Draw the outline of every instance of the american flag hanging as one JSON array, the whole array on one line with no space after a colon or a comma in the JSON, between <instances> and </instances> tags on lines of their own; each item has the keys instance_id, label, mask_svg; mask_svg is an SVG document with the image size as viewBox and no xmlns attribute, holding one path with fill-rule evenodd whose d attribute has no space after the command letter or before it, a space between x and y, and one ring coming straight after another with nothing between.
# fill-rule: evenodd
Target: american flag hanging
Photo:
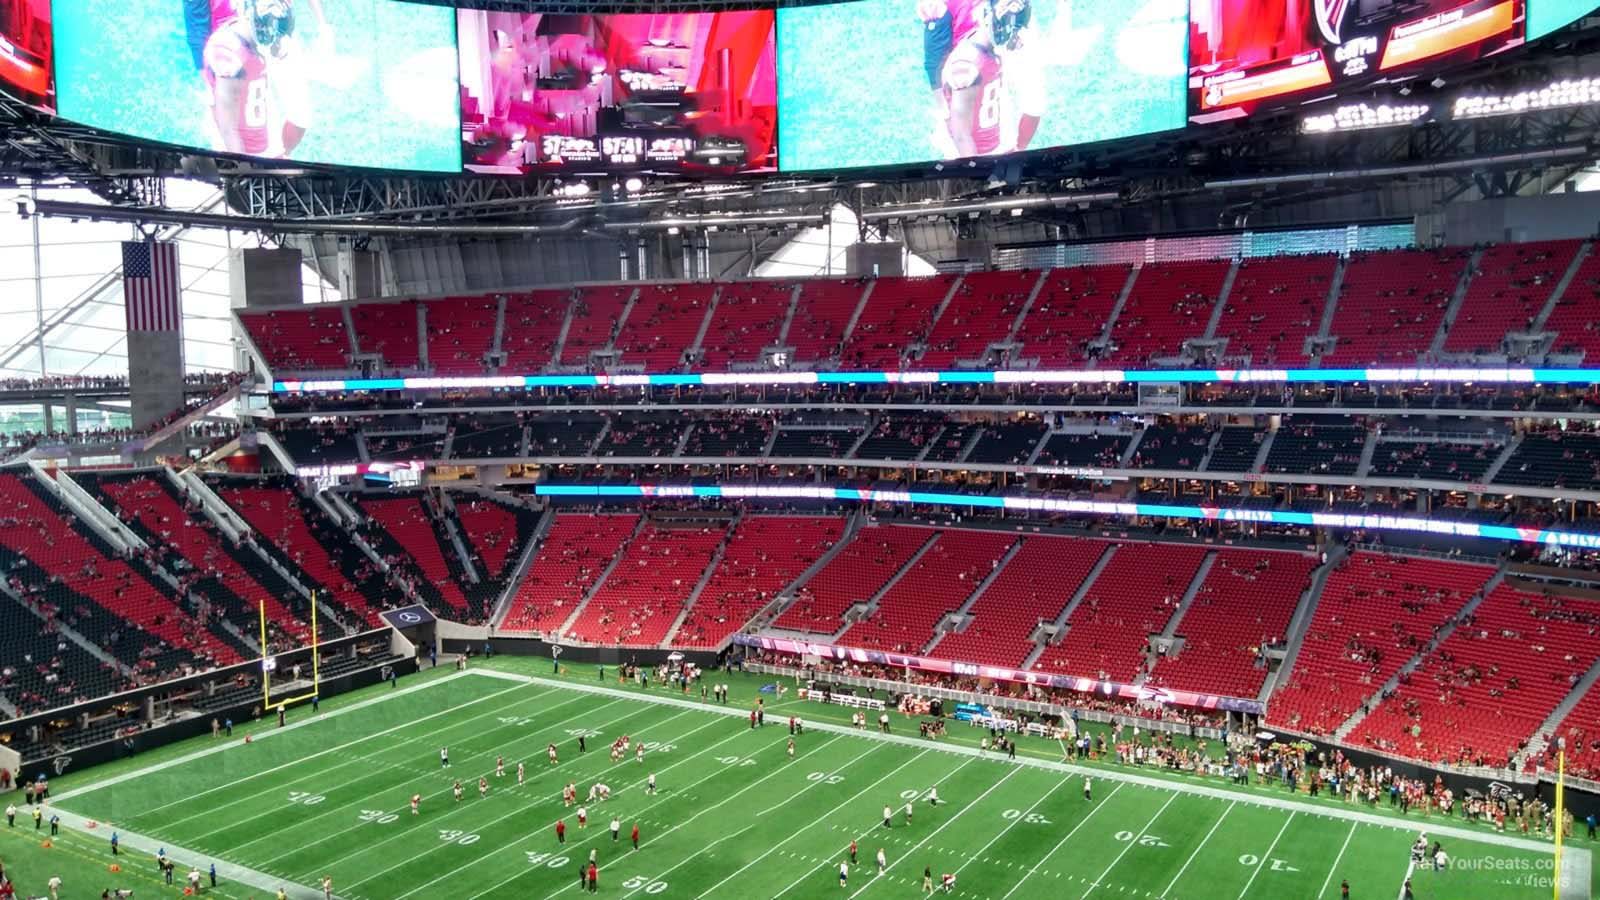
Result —
<instances>
[{"instance_id":1,"label":"american flag hanging","mask_svg":"<svg viewBox=\"0 0 1600 900\"><path fill-rule=\"evenodd\" d=\"M176 332L181 330L181 307L177 244L158 242L122 242L122 269L127 331Z\"/></svg>"}]
</instances>

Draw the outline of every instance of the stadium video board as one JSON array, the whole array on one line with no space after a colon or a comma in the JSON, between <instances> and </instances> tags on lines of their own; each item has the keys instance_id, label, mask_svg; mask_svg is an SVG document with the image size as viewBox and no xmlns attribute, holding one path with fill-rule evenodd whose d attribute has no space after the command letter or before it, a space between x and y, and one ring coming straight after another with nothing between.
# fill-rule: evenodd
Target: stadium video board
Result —
<instances>
[{"instance_id":1,"label":"stadium video board","mask_svg":"<svg viewBox=\"0 0 1600 900\"><path fill-rule=\"evenodd\" d=\"M893 165L977 157L1116 139L1183 127L1185 119L1186 0L858 0L828 5L782 8L778 10L779 170L798 171Z\"/></svg>"},{"instance_id":2,"label":"stadium video board","mask_svg":"<svg viewBox=\"0 0 1600 900\"><path fill-rule=\"evenodd\" d=\"M1332 93L1355 84L1381 80L1386 73L1414 71L1422 63L1442 64L1472 61L1519 46L1524 42L1524 0L1192 0L1190 8L1190 121L1209 122L1241 117L1274 102Z\"/></svg>"},{"instance_id":3,"label":"stadium video board","mask_svg":"<svg viewBox=\"0 0 1600 900\"><path fill-rule=\"evenodd\" d=\"M52 53L51 0L0 0L0 90L45 112L54 112L55 102Z\"/></svg>"},{"instance_id":4,"label":"stadium video board","mask_svg":"<svg viewBox=\"0 0 1600 900\"><path fill-rule=\"evenodd\" d=\"M459 104L453 9L385 0L56 0L53 8L59 114L78 123L140 139L218 152L325 164L430 172L460 171Z\"/></svg>"},{"instance_id":5,"label":"stadium video board","mask_svg":"<svg viewBox=\"0 0 1600 900\"><path fill-rule=\"evenodd\" d=\"M1596 0L1527 0L1527 36L1529 40L1540 38L1585 16L1596 10L1600 5Z\"/></svg>"},{"instance_id":6,"label":"stadium video board","mask_svg":"<svg viewBox=\"0 0 1600 900\"><path fill-rule=\"evenodd\" d=\"M647 170L771 171L775 166L776 106L773 12L769 9L715 13L571 15L460 10L458 22L464 166L470 171L503 174L568 170L584 171Z\"/></svg>"}]
</instances>

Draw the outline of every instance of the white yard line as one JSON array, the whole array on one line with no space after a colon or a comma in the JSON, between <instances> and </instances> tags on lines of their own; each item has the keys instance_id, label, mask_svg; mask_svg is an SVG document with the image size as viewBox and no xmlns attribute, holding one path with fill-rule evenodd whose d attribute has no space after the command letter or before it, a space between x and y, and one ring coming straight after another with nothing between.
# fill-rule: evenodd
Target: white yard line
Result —
<instances>
[{"instance_id":1,"label":"white yard line","mask_svg":"<svg viewBox=\"0 0 1600 900\"><path fill-rule=\"evenodd\" d=\"M967 812L979 805L985 798L1016 774L1021 771L1021 767L1012 767L1008 773L997 781L976 798L958 811L949 819L942 823L909 850L902 854L884 870L883 875L909 857L937 835ZM869 881L849 896L852 900L871 887L874 882Z\"/></svg>"},{"instance_id":2,"label":"white yard line","mask_svg":"<svg viewBox=\"0 0 1600 900\"><path fill-rule=\"evenodd\" d=\"M294 824L296 828L305 829L309 824L334 813L372 803L371 794L365 794L356 800L339 804L327 809L323 809L308 818L300 820ZM585 709L577 715L558 720L537 733L537 737L534 742L537 749L541 749L550 742L547 740L549 728L558 728L585 715L590 715L618 701ZM236 855L245 847L261 842L281 838L282 834L275 830L269 829L248 842L231 846L229 853ZM324 843L343 834L369 824L358 820L356 824L330 832L318 831L317 843ZM267 815L281 815L281 809L271 809L256 816L231 822L228 827L233 828L239 825ZM491 750L481 753L473 754L461 757L466 760L496 755L498 751ZM436 796L441 797L449 793L449 789L442 789L436 792L424 794L422 798L425 802ZM369 775L339 785L343 787L365 780ZM377 774L389 771L396 767L390 766L371 774ZM403 802L395 811L404 814L406 810ZM442 770L433 768L434 773ZM466 780L471 780L473 776L469 775ZM535 738L531 733L527 738ZM513 784L509 789L516 789ZM487 776L488 772L480 773ZM296 852L301 848L296 847Z\"/></svg>"},{"instance_id":3,"label":"white yard line","mask_svg":"<svg viewBox=\"0 0 1600 900\"><path fill-rule=\"evenodd\" d=\"M698 753L688 756L660 770L664 772L707 756L717 748L728 742L743 736L744 732L740 731L732 734L703 749ZM726 769L714 768L709 774L685 786L675 793L685 793L712 779L720 777ZM520 871L477 894L472 899L490 894L501 887L525 876L527 871ZM655 808L674 796L670 794L640 809L641 814ZM475 864L477 859L446 874L448 877ZM571 846L574 850L588 841L582 839L575 839ZM736 765L747 759L754 759L754 753L739 756ZM632 783L629 787L636 787L648 779L643 779ZM765 745L760 749L766 749Z\"/></svg>"},{"instance_id":4,"label":"white yard line","mask_svg":"<svg viewBox=\"0 0 1600 900\"><path fill-rule=\"evenodd\" d=\"M203 818L218 819L217 813L276 791L283 791L305 782L314 781L323 784L338 780L341 787L356 784L393 769L397 765L385 765L352 779L337 779L330 774L346 766L372 762L396 749L414 743L425 742L448 746L451 742L440 737L452 729L461 728L484 718L503 714L515 704L500 706L461 721L448 723L440 730L386 744L382 749L374 753L350 755L342 761L314 771L308 775L283 784L275 784L214 807L210 807L185 817L159 824L160 830L168 832L194 820ZM234 828L267 815L278 815L282 810L272 809L256 815L229 821L228 828ZM543 691L529 697L517 699L518 704L548 696L552 691ZM344 804L320 811L313 819L352 804ZM261 839L276 837L275 833L269 830ZM572 701L563 701L558 707ZM133 819L143 818L143 813ZM488 733L500 730L493 728ZM238 852L236 846L231 852Z\"/></svg>"},{"instance_id":5,"label":"white yard line","mask_svg":"<svg viewBox=\"0 0 1600 900\"><path fill-rule=\"evenodd\" d=\"M773 844L770 848L718 882L698 896L695 900L700 900L758 863L790 841L812 828L839 810L875 788L884 781L896 774L909 765L921 759L928 751L924 750L881 777L865 788L833 807L824 814L807 823L785 838Z\"/></svg>"},{"instance_id":6,"label":"white yard line","mask_svg":"<svg viewBox=\"0 0 1600 900\"><path fill-rule=\"evenodd\" d=\"M1231 802L1207 833L1188 858L1164 891L1161 896L1170 895L1176 885L1192 863L1198 856L1204 846L1214 834L1222 822L1236 805L1236 801Z\"/></svg>"},{"instance_id":7,"label":"white yard line","mask_svg":"<svg viewBox=\"0 0 1600 900\"><path fill-rule=\"evenodd\" d=\"M463 672L449 675L404 689L394 690L324 714L290 723L282 728L272 728L252 737L252 741L266 740L313 724L344 715L381 703L466 677L468 673ZM206 748L185 755L53 795L52 800L58 802L140 778L242 745L242 740L231 740L224 744ZM502 691L469 701L465 706L506 692ZM350 742L327 752L350 746L357 742ZM182 802L197 795L190 795L176 802ZM145 812L154 812L164 807L156 807Z\"/></svg>"},{"instance_id":8,"label":"white yard line","mask_svg":"<svg viewBox=\"0 0 1600 900\"><path fill-rule=\"evenodd\" d=\"M1101 883L1148 831L1158 818L1171 804L1180 793L1173 791L1166 801L1156 812L1141 830L1128 841L1126 846L1112 861L1095 881L1091 883L1082 898L1088 898Z\"/></svg>"},{"instance_id":9,"label":"white yard line","mask_svg":"<svg viewBox=\"0 0 1600 900\"><path fill-rule=\"evenodd\" d=\"M1410 827L1405 820L1344 808L1243 792L1189 782L1140 775L1115 769L1090 768L1041 758L1019 756L1010 764L1078 775L1169 792L1173 791L1247 805L1304 814L1386 828ZM717 715L748 718L748 710L638 692L489 670L468 670L472 673L513 681L563 687L572 690L698 710ZM828 722L807 720L806 730L839 734L921 749L931 747L938 752L994 759L973 747L934 743L922 738L857 729ZM1430 833L1483 844L1549 854L1554 854L1551 843L1447 825L1434 821L1428 827ZM1590 854L1588 848L1564 847L1564 854Z\"/></svg>"},{"instance_id":10,"label":"white yard line","mask_svg":"<svg viewBox=\"0 0 1600 900\"><path fill-rule=\"evenodd\" d=\"M1416 864L1414 858L1409 864L1401 885L1397 891L1397 899L1404 900L1405 894L1405 886L1414 873Z\"/></svg>"},{"instance_id":11,"label":"white yard line","mask_svg":"<svg viewBox=\"0 0 1600 900\"><path fill-rule=\"evenodd\" d=\"M623 896L630 897L644 889L650 882L664 880L664 876L686 864L694 861L695 857L691 855L648 879L641 879L641 884ZM747 826L713 841L702 849L707 850L725 841L740 835L761 823L759 819ZM845 771L878 748L871 748L832 770L829 774L838 774ZM797 798L808 791L824 784L825 781L818 780L807 784L799 790L790 795L790 800ZM662 838L687 825L708 810L703 810L663 833ZM766 779L777 773L780 769L770 773L767 777L744 789L746 790L765 783ZM720 807L725 800L715 805ZM565 889L554 893L564 893Z\"/></svg>"},{"instance_id":12,"label":"white yard line","mask_svg":"<svg viewBox=\"0 0 1600 900\"><path fill-rule=\"evenodd\" d=\"M1333 877L1336 873L1340 862L1350 842L1357 827L1357 823L1352 823L1351 827L1335 858L1327 876L1317 895L1319 899L1326 893Z\"/></svg>"},{"instance_id":13,"label":"white yard line","mask_svg":"<svg viewBox=\"0 0 1600 900\"><path fill-rule=\"evenodd\" d=\"M1272 853L1294 817L1295 813L1291 812L1280 827L1279 831L1259 861L1239 896L1240 900L1244 898L1256 878L1269 861Z\"/></svg>"},{"instance_id":14,"label":"white yard line","mask_svg":"<svg viewBox=\"0 0 1600 900\"><path fill-rule=\"evenodd\" d=\"M436 846L409 856L352 884L353 887L372 881L389 872L428 854L452 845L441 843ZM375 843L366 845L345 857L341 862L346 862L353 857L366 854L394 840L407 836L411 833L408 829L398 831L389 837ZM526 813L526 808L517 807L508 813L486 822L473 823L471 827L475 830L487 829L500 822ZM440 819L430 821L430 827L436 827L463 811L471 811L471 803L460 806ZM596 730L608 727L638 713L636 708L603 723ZM681 713L659 723L655 727L663 727L668 723L682 717ZM556 767L544 769L547 772L564 768L568 763L558 763ZM707 726L703 725L684 733L685 737ZM573 757L569 762L575 762L584 757Z\"/></svg>"},{"instance_id":15,"label":"white yard line","mask_svg":"<svg viewBox=\"0 0 1600 900\"><path fill-rule=\"evenodd\" d=\"M984 853L1014 827L1019 824L1052 794L1069 781L1071 776L1065 776L1041 796L1029 807L1014 819L981 848L968 856L956 869L953 874L958 875L972 862L982 857Z\"/></svg>"},{"instance_id":16,"label":"white yard line","mask_svg":"<svg viewBox=\"0 0 1600 900\"><path fill-rule=\"evenodd\" d=\"M1086 815L1082 817L1072 829L1023 876L1000 900L1006 900L1026 883L1043 865L1047 861L1059 851L1083 825L1101 809L1105 807L1109 802L1126 784L1118 783L1102 803L1097 805Z\"/></svg>"}]
</instances>

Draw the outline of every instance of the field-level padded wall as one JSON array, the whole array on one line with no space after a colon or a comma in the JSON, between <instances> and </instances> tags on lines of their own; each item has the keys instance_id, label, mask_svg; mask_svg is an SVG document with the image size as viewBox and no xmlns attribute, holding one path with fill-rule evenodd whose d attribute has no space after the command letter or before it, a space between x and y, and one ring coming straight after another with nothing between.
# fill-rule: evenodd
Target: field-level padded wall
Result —
<instances>
[{"instance_id":1,"label":"field-level padded wall","mask_svg":"<svg viewBox=\"0 0 1600 900\"><path fill-rule=\"evenodd\" d=\"M708 670L719 663L719 654L714 651L681 651L657 648L626 648L561 644L559 662L564 665L573 663L607 665L630 663L646 666L662 663L673 653L680 653L686 662ZM487 643L494 653L518 656L536 656L550 658L553 644L543 639L496 636L488 639ZM475 657L483 653L485 642L442 637L440 651L444 655L467 653Z\"/></svg>"},{"instance_id":2,"label":"field-level padded wall","mask_svg":"<svg viewBox=\"0 0 1600 900\"><path fill-rule=\"evenodd\" d=\"M260 673L260 659L214 670L0 723L0 730L24 735L30 727L60 720L91 717L131 703L142 707L162 695L190 690L204 690L209 682L226 688L233 678L242 673L254 676ZM231 719L238 725L253 721L251 713L261 705L259 682L247 701L156 725L132 736L134 754L209 732L211 719ZM17 769L23 778L51 777L129 755L118 737L79 747L49 756L22 761ZM391 663L376 665L320 681L319 696L323 699L380 682L390 668L398 677L418 671L416 658L403 658ZM324 659L393 633L387 627L321 643ZM275 655L280 671L300 663L309 673L311 658L309 647Z\"/></svg>"}]
</instances>

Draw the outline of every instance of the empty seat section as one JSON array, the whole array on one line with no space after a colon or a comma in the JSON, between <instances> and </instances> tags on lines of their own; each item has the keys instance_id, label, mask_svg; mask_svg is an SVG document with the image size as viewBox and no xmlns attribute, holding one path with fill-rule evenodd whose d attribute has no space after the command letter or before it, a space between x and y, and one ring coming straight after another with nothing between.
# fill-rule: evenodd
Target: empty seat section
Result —
<instances>
[{"instance_id":1,"label":"empty seat section","mask_svg":"<svg viewBox=\"0 0 1600 900\"><path fill-rule=\"evenodd\" d=\"M917 654L934 638L935 627L946 614L954 612L963 605L984 578L988 577L1018 538L1010 534L975 531L945 531L884 594L877 607L869 616L848 628L838 640L842 645Z\"/></svg>"},{"instance_id":2,"label":"empty seat section","mask_svg":"<svg viewBox=\"0 0 1600 900\"><path fill-rule=\"evenodd\" d=\"M1034 450L1047 433L1045 423L1032 418L1024 418L984 427L982 434L968 455L966 461L980 463L1018 465L1027 463Z\"/></svg>"},{"instance_id":3,"label":"empty seat section","mask_svg":"<svg viewBox=\"0 0 1600 900\"><path fill-rule=\"evenodd\" d=\"M454 432L450 442L450 458L457 459L517 458L523 455L524 426L519 419L509 416L495 416L486 415L462 417L452 420Z\"/></svg>"},{"instance_id":4,"label":"empty seat section","mask_svg":"<svg viewBox=\"0 0 1600 900\"><path fill-rule=\"evenodd\" d=\"M956 661L1012 668L1020 667L1036 646L1031 638L1039 624L1053 622L1110 545L1102 541L1030 535L970 609L972 619L964 630L947 634L932 647L931 656Z\"/></svg>"},{"instance_id":5,"label":"empty seat section","mask_svg":"<svg viewBox=\"0 0 1600 900\"><path fill-rule=\"evenodd\" d=\"M791 282L758 282L750 281L722 285L717 304L703 340L699 366L710 371L726 370L732 363L758 363L762 358L762 351L777 344L794 295L795 285Z\"/></svg>"},{"instance_id":6,"label":"empty seat section","mask_svg":"<svg viewBox=\"0 0 1600 900\"><path fill-rule=\"evenodd\" d=\"M480 375L486 371L485 356L493 350L495 327L500 302L495 297L462 297L424 302L423 306L427 328L428 356L430 368L439 375Z\"/></svg>"},{"instance_id":7,"label":"empty seat section","mask_svg":"<svg viewBox=\"0 0 1600 900\"><path fill-rule=\"evenodd\" d=\"M1174 631L1184 641L1178 656L1159 659L1148 681L1167 688L1255 700L1268 676L1263 646L1285 640L1289 623L1303 595L1309 586L1316 559L1304 554L1237 549L1219 550L1192 602Z\"/></svg>"},{"instance_id":8,"label":"empty seat section","mask_svg":"<svg viewBox=\"0 0 1600 900\"><path fill-rule=\"evenodd\" d=\"M309 629L301 615L285 606L285 601L297 601L301 598L278 593L289 587L278 578L270 578L275 591L261 582L263 564L252 576L223 543L226 539L198 510L186 510L164 477L142 476L98 479L92 490L104 498L122 520L138 525L144 538L154 546L165 547L184 561L185 567L169 566L186 586L225 610L235 625L255 635L260 606L264 603L268 626L290 640L289 646L299 646L309 638Z\"/></svg>"},{"instance_id":9,"label":"empty seat section","mask_svg":"<svg viewBox=\"0 0 1600 900\"><path fill-rule=\"evenodd\" d=\"M590 362L590 353L607 348L614 336L618 322L635 288L624 286L607 287L588 287L578 289L573 305L565 342L562 347L560 362L564 365L588 366Z\"/></svg>"},{"instance_id":10,"label":"empty seat section","mask_svg":"<svg viewBox=\"0 0 1600 900\"><path fill-rule=\"evenodd\" d=\"M882 460L886 459L915 460L926 450L943 429L942 418L934 415L890 413L880 418L855 453L855 458L867 460Z\"/></svg>"},{"instance_id":11,"label":"empty seat section","mask_svg":"<svg viewBox=\"0 0 1600 900\"><path fill-rule=\"evenodd\" d=\"M1123 433L1067 432L1051 434L1035 459L1037 465L1059 465L1089 467L1117 467L1133 435Z\"/></svg>"},{"instance_id":12,"label":"empty seat section","mask_svg":"<svg viewBox=\"0 0 1600 900\"><path fill-rule=\"evenodd\" d=\"M689 611L671 643L678 647L718 647L730 635L740 630L840 539L846 520L835 517L770 516L746 515L734 530L709 580Z\"/></svg>"},{"instance_id":13,"label":"empty seat section","mask_svg":"<svg viewBox=\"0 0 1600 900\"><path fill-rule=\"evenodd\" d=\"M242 661L242 655L230 642L215 635L207 625L179 606L174 597L131 563L111 555L80 532L57 501L44 497L43 488L28 483L24 476L0 473L0 522L0 543L49 575L65 589L95 602L107 611L176 648L182 648L211 665L230 665Z\"/></svg>"},{"instance_id":14,"label":"empty seat section","mask_svg":"<svg viewBox=\"0 0 1600 900\"><path fill-rule=\"evenodd\" d=\"M239 312L239 318L269 367L277 374L289 371L340 370L348 368L352 345L341 307L313 306L308 308L280 309L261 312Z\"/></svg>"},{"instance_id":15,"label":"empty seat section","mask_svg":"<svg viewBox=\"0 0 1600 900\"><path fill-rule=\"evenodd\" d=\"M843 614L854 604L867 602L934 534L926 529L883 526L862 528L818 573L799 588L795 599L773 623L778 628L832 635L841 629Z\"/></svg>"},{"instance_id":16,"label":"empty seat section","mask_svg":"<svg viewBox=\"0 0 1600 900\"><path fill-rule=\"evenodd\" d=\"M1245 472L1250 471L1267 435L1267 430L1246 426L1224 426L1206 458L1205 470L1215 472Z\"/></svg>"},{"instance_id":17,"label":"empty seat section","mask_svg":"<svg viewBox=\"0 0 1600 900\"><path fill-rule=\"evenodd\" d=\"M1111 336L1113 347L1109 360L1131 366L1144 366L1159 358L1177 357L1185 340L1203 336L1231 263L1227 261L1190 261L1147 264L1141 268L1126 301L1115 322Z\"/></svg>"},{"instance_id":18,"label":"empty seat section","mask_svg":"<svg viewBox=\"0 0 1600 900\"><path fill-rule=\"evenodd\" d=\"M1368 433L1362 426L1312 425L1285 422L1279 429L1268 452L1265 467L1266 472L1329 475L1354 475L1360 463Z\"/></svg>"},{"instance_id":19,"label":"empty seat section","mask_svg":"<svg viewBox=\"0 0 1600 900\"><path fill-rule=\"evenodd\" d=\"M697 420L691 425L692 429L685 447L685 456L748 457L761 455L775 426L770 416L763 414L744 414L734 413Z\"/></svg>"},{"instance_id":20,"label":"empty seat section","mask_svg":"<svg viewBox=\"0 0 1600 900\"><path fill-rule=\"evenodd\" d=\"M1525 434L1510 457L1496 474L1494 481L1500 484L1593 490L1600 489L1600 434L1552 429L1544 432Z\"/></svg>"},{"instance_id":21,"label":"empty seat section","mask_svg":"<svg viewBox=\"0 0 1600 900\"><path fill-rule=\"evenodd\" d=\"M539 371L552 362L560 331L573 295L570 289L556 290L538 290L507 295L501 348L506 358L501 371L509 373L530 373Z\"/></svg>"},{"instance_id":22,"label":"empty seat section","mask_svg":"<svg viewBox=\"0 0 1600 900\"><path fill-rule=\"evenodd\" d=\"M794 361L804 367L828 363L837 359L845 328L854 314L868 283L862 279L843 280L807 280L801 282L801 292L786 341L793 349Z\"/></svg>"},{"instance_id":23,"label":"empty seat section","mask_svg":"<svg viewBox=\"0 0 1600 900\"><path fill-rule=\"evenodd\" d=\"M419 351L419 321L417 300L391 303L370 303L358 304L350 308L352 322L356 333L358 352L365 354L377 353L382 356L385 367L393 369L415 369L420 366Z\"/></svg>"},{"instance_id":24,"label":"empty seat section","mask_svg":"<svg viewBox=\"0 0 1600 900\"><path fill-rule=\"evenodd\" d=\"M30 598L37 615L7 594L0 594L0 633L4 633L5 641L0 644L0 693L22 716L106 695L132 686L124 676L60 634L57 629L60 610L44 597Z\"/></svg>"},{"instance_id":25,"label":"empty seat section","mask_svg":"<svg viewBox=\"0 0 1600 900\"><path fill-rule=\"evenodd\" d=\"M1561 737L1567 740L1567 774L1600 781L1600 689L1592 685L1557 725L1553 733L1547 736L1548 747L1541 761L1546 771L1554 771L1556 764L1554 742Z\"/></svg>"},{"instance_id":26,"label":"empty seat section","mask_svg":"<svg viewBox=\"0 0 1600 900\"><path fill-rule=\"evenodd\" d=\"M1322 357L1322 365L1413 364L1429 349L1465 268L1465 256L1461 250L1439 251L1387 251L1352 254L1348 261L1329 334L1338 338L1333 350Z\"/></svg>"},{"instance_id":27,"label":"empty seat section","mask_svg":"<svg viewBox=\"0 0 1600 900\"><path fill-rule=\"evenodd\" d=\"M930 329L933 313L948 293L957 276L941 275L921 278L878 278L867 303L842 349L840 360L841 367L848 370L899 370L904 351L913 343L921 342Z\"/></svg>"},{"instance_id":28,"label":"empty seat section","mask_svg":"<svg viewBox=\"0 0 1600 900\"><path fill-rule=\"evenodd\" d=\"M429 511L420 495L388 498L363 498L358 502L362 511L392 539L394 553L384 554L390 566L404 565L412 570L412 583L419 596L437 615L474 624L483 620L486 612L480 604L470 603L458 579L464 579L461 562L455 548L437 534Z\"/></svg>"},{"instance_id":29,"label":"empty seat section","mask_svg":"<svg viewBox=\"0 0 1600 900\"><path fill-rule=\"evenodd\" d=\"M596 450L598 456L642 457L672 456L687 424L680 413L621 413L612 417L610 430L605 433Z\"/></svg>"},{"instance_id":30,"label":"empty seat section","mask_svg":"<svg viewBox=\"0 0 1600 900\"><path fill-rule=\"evenodd\" d=\"M266 483L245 483L224 480L210 486L238 517L260 535L266 545L307 588L317 591L319 599L337 608L346 608L372 628L384 624L377 612L385 606L381 574L364 559L358 559L355 549L346 538L340 541L340 556L353 567L358 578L345 571L340 560L335 559L306 518L292 489ZM317 530L328 530L332 525L319 519L316 523Z\"/></svg>"},{"instance_id":31,"label":"empty seat section","mask_svg":"<svg viewBox=\"0 0 1600 900\"><path fill-rule=\"evenodd\" d=\"M1399 439L1378 442L1373 456L1371 476L1379 477L1471 482L1480 481L1503 450L1503 445L1496 443L1456 443L1437 441L1410 441Z\"/></svg>"},{"instance_id":32,"label":"empty seat section","mask_svg":"<svg viewBox=\"0 0 1600 900\"><path fill-rule=\"evenodd\" d=\"M1318 331L1338 259L1330 254L1245 259L1241 261L1214 336L1228 341L1225 355L1231 359L1248 357L1251 367L1274 366L1296 367L1306 365L1305 340Z\"/></svg>"},{"instance_id":33,"label":"empty seat section","mask_svg":"<svg viewBox=\"0 0 1600 900\"><path fill-rule=\"evenodd\" d=\"M1440 625L1457 614L1495 571L1489 566L1447 562L1361 551L1342 561L1327 579L1291 670L1281 677L1268 703L1266 722L1295 731L1319 735L1332 733L1410 659L1418 653Z\"/></svg>"},{"instance_id":34,"label":"empty seat section","mask_svg":"<svg viewBox=\"0 0 1600 900\"><path fill-rule=\"evenodd\" d=\"M1144 671L1149 635L1162 631L1185 595L1206 553L1206 548L1186 545L1121 543L1067 620L1065 638L1047 647L1033 667L1044 672L1097 678L1127 684Z\"/></svg>"},{"instance_id":35,"label":"empty seat section","mask_svg":"<svg viewBox=\"0 0 1600 900\"><path fill-rule=\"evenodd\" d=\"M1454 353L1500 353L1505 335L1514 332L1528 332L1581 245L1581 241L1567 240L1494 245L1484 250L1469 281L1467 291L1447 334L1444 350Z\"/></svg>"},{"instance_id":36,"label":"empty seat section","mask_svg":"<svg viewBox=\"0 0 1600 900\"><path fill-rule=\"evenodd\" d=\"M959 361L981 361L989 344L1004 341L1040 275L1036 270L974 272L965 276L927 339L927 349L915 364L920 369L951 369Z\"/></svg>"},{"instance_id":37,"label":"empty seat section","mask_svg":"<svg viewBox=\"0 0 1600 900\"><path fill-rule=\"evenodd\" d=\"M1158 423L1147 426L1140 438L1128 466L1134 468L1174 469L1188 471L1197 470L1205 458L1214 432L1203 425L1184 425Z\"/></svg>"},{"instance_id":38,"label":"empty seat section","mask_svg":"<svg viewBox=\"0 0 1600 900\"><path fill-rule=\"evenodd\" d=\"M588 642L622 646L649 647L660 645L708 568L716 550L726 536L726 529L647 524L625 548L623 555L566 632L569 637Z\"/></svg>"},{"instance_id":39,"label":"empty seat section","mask_svg":"<svg viewBox=\"0 0 1600 900\"><path fill-rule=\"evenodd\" d=\"M1544 330L1557 333L1551 351L1563 354L1581 354L1583 363L1593 365L1600 356L1600 255L1592 246L1544 325Z\"/></svg>"},{"instance_id":40,"label":"empty seat section","mask_svg":"<svg viewBox=\"0 0 1600 900\"><path fill-rule=\"evenodd\" d=\"M623 365L642 365L647 373L672 372L682 367L684 354L692 345L706 316L716 287L702 282L677 284L649 284L640 286L636 300L615 341Z\"/></svg>"},{"instance_id":41,"label":"empty seat section","mask_svg":"<svg viewBox=\"0 0 1600 900\"><path fill-rule=\"evenodd\" d=\"M1088 343L1101 337L1116 300L1126 283L1131 269L1129 265L1099 265L1051 270L1016 335L1023 358L1036 359L1041 368L1068 368L1082 365L1088 358Z\"/></svg>"},{"instance_id":42,"label":"empty seat section","mask_svg":"<svg viewBox=\"0 0 1600 900\"><path fill-rule=\"evenodd\" d=\"M454 513L460 526L461 537L480 568L480 576L499 582L513 574L522 548L538 526L539 514L530 509L471 494L454 495Z\"/></svg>"},{"instance_id":43,"label":"empty seat section","mask_svg":"<svg viewBox=\"0 0 1600 900\"><path fill-rule=\"evenodd\" d=\"M506 613L498 627L501 631L534 631L553 635L580 605L590 589L619 552L640 521L637 515L598 515L560 514L546 533L525 577L517 586Z\"/></svg>"}]
</instances>

